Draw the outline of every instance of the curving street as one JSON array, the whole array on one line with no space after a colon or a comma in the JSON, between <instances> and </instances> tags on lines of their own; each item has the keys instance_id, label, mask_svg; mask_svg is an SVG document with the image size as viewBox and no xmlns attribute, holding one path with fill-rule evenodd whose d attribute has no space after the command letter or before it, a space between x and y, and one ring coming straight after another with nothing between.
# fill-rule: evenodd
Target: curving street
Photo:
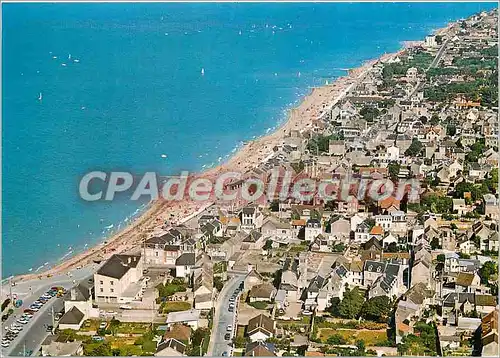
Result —
<instances>
[{"instance_id":1,"label":"curving street","mask_svg":"<svg viewBox=\"0 0 500 358\"><path fill-rule=\"evenodd\" d=\"M238 306L236 305L234 312L228 312L229 300L233 293L239 286L243 282L246 275L244 274L238 274L228 281L224 286L217 299L213 323L213 328L211 333L210 342L208 349L207 356L220 356L225 352L230 353L232 348L229 345L230 341L225 341L224 336L227 332L227 326L231 324L233 328L232 338L236 333L236 319Z\"/></svg>"}]
</instances>

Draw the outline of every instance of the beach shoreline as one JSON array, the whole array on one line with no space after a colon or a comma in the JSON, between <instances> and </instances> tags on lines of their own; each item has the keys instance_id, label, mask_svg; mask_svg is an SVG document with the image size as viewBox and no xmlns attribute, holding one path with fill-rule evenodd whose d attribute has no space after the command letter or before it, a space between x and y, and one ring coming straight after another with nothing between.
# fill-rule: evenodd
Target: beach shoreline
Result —
<instances>
[{"instance_id":1,"label":"beach shoreline","mask_svg":"<svg viewBox=\"0 0 500 358\"><path fill-rule=\"evenodd\" d=\"M398 55L406 49L404 47L395 52L383 55L375 59L364 61L360 66L348 71L348 75L340 77L331 83L317 87L313 87L310 93L304 96L296 107L289 109L286 120L272 132L250 141L245 144L225 162L196 174L196 176L212 177L228 171L244 173L254 168L273 152L274 147L282 143L283 139L293 131L303 131L312 126L314 120L341 100L358 81L362 80L365 74L379 61L383 62ZM197 213L202 211L211 204L203 206L199 203L186 201L168 202L162 199L149 203L147 209L124 228L105 239L102 243L88 248L82 252L67 258L42 272L21 274L11 277L13 282L19 282L47 278L57 275L66 273L72 270L92 264L96 261L104 261L113 254L126 252L135 248L163 225L168 220L180 224Z\"/></svg>"}]
</instances>

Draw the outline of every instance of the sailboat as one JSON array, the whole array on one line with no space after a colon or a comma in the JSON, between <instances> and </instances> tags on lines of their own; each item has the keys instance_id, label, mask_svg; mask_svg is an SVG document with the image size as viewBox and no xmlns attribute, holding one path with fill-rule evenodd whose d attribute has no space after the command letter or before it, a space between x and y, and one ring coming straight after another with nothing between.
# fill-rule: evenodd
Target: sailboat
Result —
<instances>
[{"instance_id":1,"label":"sailboat","mask_svg":"<svg viewBox=\"0 0 500 358\"><path fill-rule=\"evenodd\" d=\"M71 60L71 54L68 54L68 60Z\"/></svg>"},{"instance_id":2,"label":"sailboat","mask_svg":"<svg viewBox=\"0 0 500 358\"><path fill-rule=\"evenodd\" d=\"M205 73L205 71L203 67L201 70L201 75L203 76Z\"/></svg>"},{"instance_id":3,"label":"sailboat","mask_svg":"<svg viewBox=\"0 0 500 358\"><path fill-rule=\"evenodd\" d=\"M39 101L42 101L42 94L40 91L38 98Z\"/></svg>"}]
</instances>

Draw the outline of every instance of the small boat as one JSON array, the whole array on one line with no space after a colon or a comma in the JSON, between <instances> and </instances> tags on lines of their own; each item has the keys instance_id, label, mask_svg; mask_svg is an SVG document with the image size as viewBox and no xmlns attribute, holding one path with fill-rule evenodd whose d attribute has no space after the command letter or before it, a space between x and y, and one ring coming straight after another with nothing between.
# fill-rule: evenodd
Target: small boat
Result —
<instances>
[{"instance_id":1,"label":"small boat","mask_svg":"<svg viewBox=\"0 0 500 358\"><path fill-rule=\"evenodd\" d=\"M66 63L62 63L62 66L65 67L66 67Z\"/></svg>"},{"instance_id":2,"label":"small boat","mask_svg":"<svg viewBox=\"0 0 500 358\"><path fill-rule=\"evenodd\" d=\"M240 35L242 35L242 31L240 29L239 34Z\"/></svg>"},{"instance_id":3,"label":"small boat","mask_svg":"<svg viewBox=\"0 0 500 358\"><path fill-rule=\"evenodd\" d=\"M42 94L40 91L38 98L39 101L42 101Z\"/></svg>"},{"instance_id":4,"label":"small boat","mask_svg":"<svg viewBox=\"0 0 500 358\"><path fill-rule=\"evenodd\" d=\"M162 159L163 158L167 158L167 155L165 154L161 154Z\"/></svg>"},{"instance_id":5,"label":"small boat","mask_svg":"<svg viewBox=\"0 0 500 358\"><path fill-rule=\"evenodd\" d=\"M205 71L203 67L201 70L201 75L203 76L205 73Z\"/></svg>"},{"instance_id":6,"label":"small boat","mask_svg":"<svg viewBox=\"0 0 500 358\"><path fill-rule=\"evenodd\" d=\"M78 59L74 59L75 64L76 63L79 63L81 61Z\"/></svg>"},{"instance_id":7,"label":"small boat","mask_svg":"<svg viewBox=\"0 0 500 358\"><path fill-rule=\"evenodd\" d=\"M71 60L71 54L68 54L68 60Z\"/></svg>"}]
</instances>

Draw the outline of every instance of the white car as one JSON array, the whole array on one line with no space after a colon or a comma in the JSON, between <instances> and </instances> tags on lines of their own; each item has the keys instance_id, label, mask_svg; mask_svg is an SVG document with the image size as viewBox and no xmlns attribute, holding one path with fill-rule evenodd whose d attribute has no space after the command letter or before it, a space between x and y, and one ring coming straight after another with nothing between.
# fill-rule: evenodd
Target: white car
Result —
<instances>
[{"instance_id":1,"label":"white car","mask_svg":"<svg viewBox=\"0 0 500 358\"><path fill-rule=\"evenodd\" d=\"M227 330L228 332L232 332L232 325L228 325L227 328Z\"/></svg>"},{"instance_id":2,"label":"white car","mask_svg":"<svg viewBox=\"0 0 500 358\"><path fill-rule=\"evenodd\" d=\"M98 327L101 329L105 329L107 325L107 322L101 322L100 326Z\"/></svg>"},{"instance_id":3,"label":"white car","mask_svg":"<svg viewBox=\"0 0 500 358\"><path fill-rule=\"evenodd\" d=\"M132 306L128 305L122 305L118 308L126 310L131 310L132 308Z\"/></svg>"}]
</instances>

